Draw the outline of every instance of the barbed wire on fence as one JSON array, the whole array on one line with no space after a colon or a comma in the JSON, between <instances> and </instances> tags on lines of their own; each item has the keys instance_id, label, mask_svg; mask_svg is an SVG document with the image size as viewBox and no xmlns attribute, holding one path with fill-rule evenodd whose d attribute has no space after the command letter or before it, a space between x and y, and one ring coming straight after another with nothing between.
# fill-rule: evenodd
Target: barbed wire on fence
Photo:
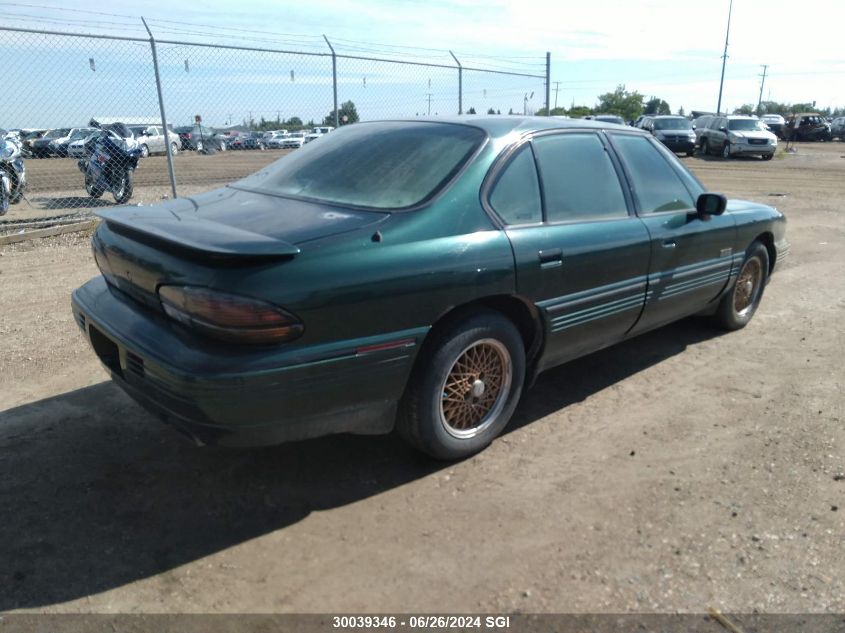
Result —
<instances>
[{"instance_id":1,"label":"barbed wire on fence","mask_svg":"<svg viewBox=\"0 0 845 633\"><path fill-rule=\"evenodd\" d=\"M84 33L61 30L50 21L47 28L9 25L0 27L0 45L6 53L6 81L17 88L0 96L1 127L19 130L28 186L22 205L32 212L81 209L126 202L148 204L173 195L190 196L240 179L318 135L320 126L334 127L357 121L495 112L529 114L545 105L550 70L549 60L526 56L521 59L364 42L245 29L223 42L217 27L151 19L118 33ZM128 16L106 12L67 9L72 12L63 26L109 28ZM204 36L204 41L172 38L175 34ZM46 8L36 4L10 3L6 6ZM30 20L53 19L33 15Z\"/></svg>"}]
</instances>

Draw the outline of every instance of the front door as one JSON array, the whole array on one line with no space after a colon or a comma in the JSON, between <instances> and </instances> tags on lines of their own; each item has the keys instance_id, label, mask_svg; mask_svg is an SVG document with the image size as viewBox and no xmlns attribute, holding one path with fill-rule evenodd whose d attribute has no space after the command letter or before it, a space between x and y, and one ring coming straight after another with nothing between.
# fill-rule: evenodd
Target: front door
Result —
<instances>
[{"instance_id":1,"label":"front door","mask_svg":"<svg viewBox=\"0 0 845 633\"><path fill-rule=\"evenodd\" d=\"M643 315L632 332L634 334L656 327L701 310L718 297L729 281L732 266L741 261L744 254L732 252L736 232L734 217L729 214L701 219L695 211L695 199L705 189L678 163L677 158L646 137L615 132L611 138L622 160L636 201L638 214L648 230L651 244L651 264L648 276L647 300Z\"/></svg>"}]
</instances>

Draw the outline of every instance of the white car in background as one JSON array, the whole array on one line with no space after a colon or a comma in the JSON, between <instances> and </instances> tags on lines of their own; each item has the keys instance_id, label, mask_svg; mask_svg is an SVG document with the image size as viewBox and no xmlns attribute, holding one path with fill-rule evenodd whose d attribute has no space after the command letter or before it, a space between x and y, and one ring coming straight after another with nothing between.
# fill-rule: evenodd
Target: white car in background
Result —
<instances>
[{"instance_id":1,"label":"white car in background","mask_svg":"<svg viewBox=\"0 0 845 633\"><path fill-rule=\"evenodd\" d=\"M303 146L305 142L305 132L300 131L290 133L289 135L281 140L281 148L286 149L291 148L295 149Z\"/></svg>"},{"instance_id":2,"label":"white car in background","mask_svg":"<svg viewBox=\"0 0 845 633\"><path fill-rule=\"evenodd\" d=\"M99 133L99 130L91 129L91 132L84 137L71 142L68 146L67 153L69 157L81 158L85 156L85 149L84 151L85 144L91 137ZM122 141L123 139L113 132L108 133L117 141Z\"/></svg>"},{"instance_id":3,"label":"white car in background","mask_svg":"<svg viewBox=\"0 0 845 633\"><path fill-rule=\"evenodd\" d=\"M327 134L335 129L333 126L319 126L313 128L305 137L305 143L310 142L326 134Z\"/></svg>"},{"instance_id":4,"label":"white car in background","mask_svg":"<svg viewBox=\"0 0 845 633\"><path fill-rule=\"evenodd\" d=\"M283 147L283 141L291 135L286 131L273 133L269 136L265 136L265 143L267 148L274 149L279 149Z\"/></svg>"}]
</instances>

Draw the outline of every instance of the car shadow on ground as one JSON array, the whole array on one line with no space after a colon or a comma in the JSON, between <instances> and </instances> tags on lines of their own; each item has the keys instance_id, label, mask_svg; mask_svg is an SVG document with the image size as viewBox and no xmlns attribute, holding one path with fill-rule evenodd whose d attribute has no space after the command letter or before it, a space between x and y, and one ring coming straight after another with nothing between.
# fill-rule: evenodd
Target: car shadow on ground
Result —
<instances>
[{"instance_id":1,"label":"car shadow on ground","mask_svg":"<svg viewBox=\"0 0 845 633\"><path fill-rule=\"evenodd\" d=\"M0 556L0 612L16 608L35 608L84 597L164 572L251 539L290 526L314 512L343 506L425 477L449 465L421 457L394 436L370 437L338 436L262 449L240 450L195 447L155 421L110 381L0 412ZM546 372L526 394L508 431L512 432L679 353L694 344L720 334L699 319L688 319Z\"/></svg>"},{"instance_id":2,"label":"car shadow on ground","mask_svg":"<svg viewBox=\"0 0 845 633\"><path fill-rule=\"evenodd\" d=\"M747 155L733 156L729 159L723 158L722 156L710 154L706 155L702 154L700 150L697 150L693 157L688 157L694 159L699 159L708 162L721 162L738 161L742 162L755 161L760 161L764 160L760 156L752 155Z\"/></svg>"},{"instance_id":3,"label":"car shadow on ground","mask_svg":"<svg viewBox=\"0 0 845 633\"><path fill-rule=\"evenodd\" d=\"M84 208L89 208L113 206L117 206L117 203L112 199L86 197L78 196L53 197L43 197L27 198L27 200L33 207L45 210L76 210Z\"/></svg>"}]
</instances>

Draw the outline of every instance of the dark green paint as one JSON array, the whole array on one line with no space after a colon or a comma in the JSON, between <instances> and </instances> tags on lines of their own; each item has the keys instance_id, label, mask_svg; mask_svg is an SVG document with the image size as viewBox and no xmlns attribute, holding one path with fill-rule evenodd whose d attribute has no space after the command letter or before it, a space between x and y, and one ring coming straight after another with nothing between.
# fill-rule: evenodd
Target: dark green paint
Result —
<instances>
[{"instance_id":1,"label":"dark green paint","mask_svg":"<svg viewBox=\"0 0 845 633\"><path fill-rule=\"evenodd\" d=\"M110 367L117 382L147 407L204 440L232 444L257 444L338 432L388 432L413 365L432 327L454 309L492 298L524 302L537 315L540 343L535 365L540 370L713 305L730 281L747 246L760 237L784 245L784 216L764 205L730 202L727 213L704 220L693 213L664 213L641 219L635 215L615 220L502 229L482 206L481 186L500 154L529 133L545 129L602 129L602 123L513 117L472 118L470 123L484 128L489 139L453 182L422 209L391 214L339 208L230 189L152 207L111 210L94 236L94 247L109 272L110 286L98 277L74 292L73 302L78 322L89 332L93 326L115 345L117 362ZM157 305L156 288L163 283L205 286L270 301L296 315L306 325L302 337L277 348L238 346L205 339L168 320ZM357 353L364 346L400 341L407 345L374 353ZM178 230L151 229L157 218L176 215ZM560 250L560 262L542 262L539 253ZM715 271L724 278L717 282L704 279ZM675 249L663 249L666 239L676 241ZM204 232L192 233L190 226L205 226ZM660 301L668 287L676 295ZM686 280L697 280L684 292Z\"/></svg>"}]
</instances>

